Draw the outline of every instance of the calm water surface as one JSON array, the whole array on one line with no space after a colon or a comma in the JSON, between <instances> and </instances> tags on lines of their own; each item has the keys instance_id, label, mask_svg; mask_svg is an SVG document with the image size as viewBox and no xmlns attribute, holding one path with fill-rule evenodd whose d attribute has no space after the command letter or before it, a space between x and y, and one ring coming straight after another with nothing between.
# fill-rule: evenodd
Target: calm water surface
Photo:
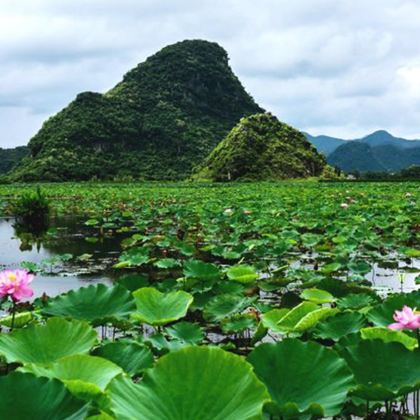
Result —
<instances>
[{"instance_id":1,"label":"calm water surface","mask_svg":"<svg viewBox=\"0 0 420 420\"><path fill-rule=\"evenodd\" d=\"M36 279L32 284L36 297L45 293L52 296L93 283L112 283L113 273L109 268L120 252L120 245L121 237L107 237L92 239L93 242L88 242L85 238L95 238L95 231L83 225L83 219L67 218L54 219L50 222L49 233L36 237L30 234L21 232L15 226L14 219L6 218L0 218L0 269L6 268L17 268L24 262L39 263L56 258L64 254L71 254L75 257L70 262L58 263L53 261L45 266L45 271L49 274L37 274ZM76 259L82 255L86 256L82 262Z\"/></svg>"}]
</instances>

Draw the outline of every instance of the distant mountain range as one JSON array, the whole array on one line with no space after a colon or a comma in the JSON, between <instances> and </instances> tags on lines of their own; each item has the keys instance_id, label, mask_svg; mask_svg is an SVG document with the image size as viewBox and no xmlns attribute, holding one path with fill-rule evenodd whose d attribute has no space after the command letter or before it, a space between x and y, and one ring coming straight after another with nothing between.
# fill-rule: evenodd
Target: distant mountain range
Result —
<instances>
[{"instance_id":1,"label":"distant mountain range","mask_svg":"<svg viewBox=\"0 0 420 420\"><path fill-rule=\"evenodd\" d=\"M326 136L315 136L305 133L308 140L322 153L327 157L327 162L331 165L336 166L346 172L358 171L361 172L395 172L413 165L420 165L420 140L411 140L395 137L385 130L380 130L359 139L347 140Z\"/></svg>"}]
</instances>

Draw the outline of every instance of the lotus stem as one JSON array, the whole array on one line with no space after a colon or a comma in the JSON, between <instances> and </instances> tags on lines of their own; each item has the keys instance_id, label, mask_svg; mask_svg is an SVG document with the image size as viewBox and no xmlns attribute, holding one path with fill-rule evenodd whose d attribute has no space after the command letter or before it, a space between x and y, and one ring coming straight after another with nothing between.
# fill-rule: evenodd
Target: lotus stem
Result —
<instances>
[{"instance_id":1,"label":"lotus stem","mask_svg":"<svg viewBox=\"0 0 420 420\"><path fill-rule=\"evenodd\" d=\"M13 299L12 314L11 326L10 331L13 331L15 322L16 307L16 303Z\"/></svg>"}]
</instances>

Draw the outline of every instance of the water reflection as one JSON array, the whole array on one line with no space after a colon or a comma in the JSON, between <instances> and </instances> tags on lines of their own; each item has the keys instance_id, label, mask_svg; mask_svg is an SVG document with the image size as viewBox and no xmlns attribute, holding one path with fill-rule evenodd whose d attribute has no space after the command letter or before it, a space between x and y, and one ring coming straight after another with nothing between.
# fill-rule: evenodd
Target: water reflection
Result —
<instances>
[{"instance_id":1,"label":"water reflection","mask_svg":"<svg viewBox=\"0 0 420 420\"><path fill-rule=\"evenodd\" d=\"M23 262L29 262L37 264L45 263L46 270L51 273L47 275L38 274L33 284L36 296L41 296L44 292L51 296L59 294L71 289L83 286L87 283L112 283L112 273L108 269L120 251L120 237L110 236L97 236L94 230L85 226L82 219L66 217L51 219L48 226L40 230L27 229L24 225L18 224L12 218L0 218L0 268L8 267L13 268L19 267ZM61 254L72 254L71 264L52 264ZM85 258L78 259L81 255Z\"/></svg>"}]
</instances>

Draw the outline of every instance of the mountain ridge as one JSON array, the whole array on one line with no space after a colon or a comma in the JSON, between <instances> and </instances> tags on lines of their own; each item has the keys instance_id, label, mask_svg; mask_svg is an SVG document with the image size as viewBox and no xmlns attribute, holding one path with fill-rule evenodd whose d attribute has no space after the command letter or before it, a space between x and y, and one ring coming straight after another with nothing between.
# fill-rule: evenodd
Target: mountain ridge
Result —
<instances>
[{"instance_id":1,"label":"mountain ridge","mask_svg":"<svg viewBox=\"0 0 420 420\"><path fill-rule=\"evenodd\" d=\"M322 135L314 136L306 132L303 132L308 139L312 143L318 148L318 150L327 155L331 153L340 146L348 142L357 142L367 143L373 146L388 144L392 144L402 148L411 148L420 146L420 139L407 139L394 136L386 130L377 130L360 138L346 139Z\"/></svg>"},{"instance_id":2,"label":"mountain ridge","mask_svg":"<svg viewBox=\"0 0 420 420\"><path fill-rule=\"evenodd\" d=\"M87 180L92 178L109 179L128 176L138 179L152 179L168 180L185 179L190 175L192 168L204 158L242 117L263 111L246 91L229 65L229 59L225 50L216 43L200 40L186 40L165 47L125 74L122 80L106 93L86 92L80 93L69 105L45 122L40 130L29 142L30 156L9 175L11 181L40 181Z\"/></svg>"}]
</instances>

